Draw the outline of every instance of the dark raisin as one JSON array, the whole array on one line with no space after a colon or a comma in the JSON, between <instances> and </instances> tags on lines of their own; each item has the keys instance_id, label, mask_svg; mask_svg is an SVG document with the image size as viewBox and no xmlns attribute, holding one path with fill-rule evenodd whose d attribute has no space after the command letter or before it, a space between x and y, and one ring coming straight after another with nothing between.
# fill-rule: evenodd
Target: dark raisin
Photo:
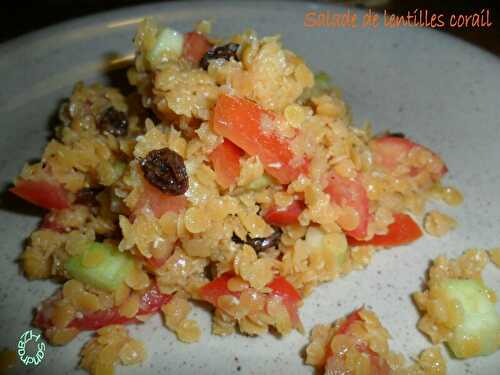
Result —
<instances>
[{"instance_id":1,"label":"dark raisin","mask_svg":"<svg viewBox=\"0 0 500 375\"><path fill-rule=\"evenodd\" d=\"M89 206L98 206L97 195L105 188L101 187L96 187L92 188L90 187L88 188L84 188L80 190L76 193L75 202L73 203Z\"/></svg>"},{"instance_id":2,"label":"dark raisin","mask_svg":"<svg viewBox=\"0 0 500 375\"><path fill-rule=\"evenodd\" d=\"M244 241L237 236L237 235L233 233L232 237L232 241L236 243L237 244L242 244L246 242Z\"/></svg>"},{"instance_id":3,"label":"dark raisin","mask_svg":"<svg viewBox=\"0 0 500 375\"><path fill-rule=\"evenodd\" d=\"M128 122L127 113L116 110L114 107L109 107L102 115L100 119L97 124L98 129L103 132L107 132L113 135L118 136L122 136L126 135L128 128Z\"/></svg>"},{"instance_id":4,"label":"dark raisin","mask_svg":"<svg viewBox=\"0 0 500 375\"><path fill-rule=\"evenodd\" d=\"M257 253L279 245L280 237L281 239L282 232L280 228L274 227L274 232L270 236L263 238L252 238L248 236L247 237L246 241L241 240L239 237L233 234L232 238L233 242L241 244L241 243L245 243L253 247Z\"/></svg>"},{"instance_id":5,"label":"dark raisin","mask_svg":"<svg viewBox=\"0 0 500 375\"><path fill-rule=\"evenodd\" d=\"M401 132L388 132L387 135L391 137L404 138L406 138L405 134Z\"/></svg>"},{"instance_id":6,"label":"dark raisin","mask_svg":"<svg viewBox=\"0 0 500 375\"><path fill-rule=\"evenodd\" d=\"M168 148L150 151L144 160L142 160L140 164L145 177L150 183L165 193L173 195L182 195L188 190L189 184L188 177L183 158L178 154Z\"/></svg>"},{"instance_id":7,"label":"dark raisin","mask_svg":"<svg viewBox=\"0 0 500 375\"><path fill-rule=\"evenodd\" d=\"M223 46L216 47L206 52L200 62L200 66L205 70L207 70L209 65L210 60L219 59L221 58L229 61L232 57L237 61L239 61L237 54L240 45L236 43L230 43Z\"/></svg>"}]
</instances>

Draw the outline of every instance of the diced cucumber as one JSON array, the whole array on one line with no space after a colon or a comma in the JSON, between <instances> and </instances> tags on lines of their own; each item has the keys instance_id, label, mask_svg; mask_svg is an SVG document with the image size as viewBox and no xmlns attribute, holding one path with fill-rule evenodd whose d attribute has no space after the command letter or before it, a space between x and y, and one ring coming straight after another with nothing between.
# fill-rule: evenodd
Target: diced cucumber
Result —
<instances>
[{"instance_id":1,"label":"diced cucumber","mask_svg":"<svg viewBox=\"0 0 500 375\"><path fill-rule=\"evenodd\" d=\"M347 258L347 242L344 235L340 233L329 234L325 232L319 227L310 227L307 231L305 240L308 246L312 249L325 249L333 254L335 258L337 266L342 266L345 262Z\"/></svg>"},{"instance_id":2,"label":"diced cucumber","mask_svg":"<svg viewBox=\"0 0 500 375\"><path fill-rule=\"evenodd\" d=\"M173 58L177 58L181 56L183 50L184 38L183 34L177 31L167 27L160 32L157 37L156 42L154 46L149 52L147 56L148 61L153 64L162 62L163 59Z\"/></svg>"},{"instance_id":3,"label":"diced cucumber","mask_svg":"<svg viewBox=\"0 0 500 375\"><path fill-rule=\"evenodd\" d=\"M82 253L72 257L65 262L65 269L70 276L75 279L88 284L94 287L107 290L114 290L120 286L130 271L133 266L133 260L129 255L120 252L114 247L107 244L93 242L86 245Z\"/></svg>"},{"instance_id":4,"label":"diced cucumber","mask_svg":"<svg viewBox=\"0 0 500 375\"><path fill-rule=\"evenodd\" d=\"M259 190L271 185L273 181L271 177L265 174L264 174L249 183L247 186L248 189L255 191Z\"/></svg>"},{"instance_id":5,"label":"diced cucumber","mask_svg":"<svg viewBox=\"0 0 500 375\"><path fill-rule=\"evenodd\" d=\"M322 90L327 90L331 88L331 78L326 72L320 71L314 75L314 86L318 89L324 91Z\"/></svg>"},{"instance_id":6,"label":"diced cucumber","mask_svg":"<svg viewBox=\"0 0 500 375\"><path fill-rule=\"evenodd\" d=\"M457 301L461 306L463 310L463 321L455 329L452 339L448 341L448 345L456 357L463 358L488 355L494 352L498 349L498 337L500 337L500 317L496 311L495 305L488 297L488 291L480 281L468 279L447 279L441 285L448 297Z\"/></svg>"}]
</instances>

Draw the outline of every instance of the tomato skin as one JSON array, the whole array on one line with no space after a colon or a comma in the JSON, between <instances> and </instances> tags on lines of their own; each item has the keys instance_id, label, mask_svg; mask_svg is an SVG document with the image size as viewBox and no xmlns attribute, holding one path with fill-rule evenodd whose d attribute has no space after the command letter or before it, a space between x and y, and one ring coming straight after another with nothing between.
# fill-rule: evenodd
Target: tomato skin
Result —
<instances>
[{"instance_id":1,"label":"tomato skin","mask_svg":"<svg viewBox=\"0 0 500 375\"><path fill-rule=\"evenodd\" d=\"M300 319L298 313L298 304L301 300L301 296L293 286L282 276L277 276L272 282L267 285L272 291L272 295L280 297L288 312L292 322L293 326L296 327L300 324Z\"/></svg>"},{"instance_id":2,"label":"tomato skin","mask_svg":"<svg viewBox=\"0 0 500 375\"><path fill-rule=\"evenodd\" d=\"M391 136L385 136L373 139L371 143L371 147L374 153L374 160L376 164L382 165L391 170L395 168L399 164L406 158L409 152L416 144L407 138Z\"/></svg>"},{"instance_id":3,"label":"tomato skin","mask_svg":"<svg viewBox=\"0 0 500 375\"><path fill-rule=\"evenodd\" d=\"M281 208L274 206L267 210L263 216L265 221L269 224L279 226L290 225L299 223L298 219L305 207L303 200L294 200L290 205L285 208Z\"/></svg>"},{"instance_id":4,"label":"tomato skin","mask_svg":"<svg viewBox=\"0 0 500 375\"><path fill-rule=\"evenodd\" d=\"M427 150L437 162L437 169L431 172L434 180L437 180L448 172L448 168L447 167L438 155L426 147L418 144L407 138L392 136L383 136L374 139L371 141L370 146L373 152L374 160L375 163L383 166L389 170L393 170L408 157L408 153L414 148L419 148ZM409 172L411 176L417 175L420 171L419 169L413 169Z\"/></svg>"},{"instance_id":5,"label":"tomato skin","mask_svg":"<svg viewBox=\"0 0 500 375\"><path fill-rule=\"evenodd\" d=\"M228 281L233 277L234 277L234 273L230 272L227 272L205 285L201 288L200 293L203 299L208 302L215 306L217 305L217 299L221 296L228 295L232 295L239 298L240 293L230 291L227 286Z\"/></svg>"},{"instance_id":6,"label":"tomato skin","mask_svg":"<svg viewBox=\"0 0 500 375\"><path fill-rule=\"evenodd\" d=\"M14 187L10 188L9 191L21 198L37 206L47 209L51 209L58 210L68 208L70 207L70 202L67 191L59 184L55 182L51 182L43 180L31 180L19 179L16 183Z\"/></svg>"},{"instance_id":7,"label":"tomato skin","mask_svg":"<svg viewBox=\"0 0 500 375\"><path fill-rule=\"evenodd\" d=\"M388 226L388 234L382 235L375 235L372 239L364 241L353 238L348 236L347 238L350 246L371 245L387 247L405 245L413 242L420 238L423 234L421 229L409 215L402 213L396 213L394 216L394 222Z\"/></svg>"},{"instance_id":8,"label":"tomato skin","mask_svg":"<svg viewBox=\"0 0 500 375\"><path fill-rule=\"evenodd\" d=\"M273 292L273 294L281 297L295 304L301 300L301 296L293 286L282 276L277 276L272 282L267 285Z\"/></svg>"},{"instance_id":9,"label":"tomato skin","mask_svg":"<svg viewBox=\"0 0 500 375\"><path fill-rule=\"evenodd\" d=\"M274 177L282 184L287 184L294 180L301 174L307 174L307 161L297 165L291 163L295 157L289 147L289 141L279 137L270 130L264 131L262 125L264 121L272 123L277 117L273 112L265 110L250 100L222 94L218 99L214 110L213 123L213 128L216 133L228 139L251 156L258 156L268 174Z\"/></svg>"},{"instance_id":10,"label":"tomato skin","mask_svg":"<svg viewBox=\"0 0 500 375\"><path fill-rule=\"evenodd\" d=\"M345 233L352 237L359 239L365 238L367 234L368 224L370 216L369 211L369 202L366 190L358 179L350 179L340 176L332 171L327 177L328 184L324 191L329 194L331 200L340 206L345 205L352 208L357 212L359 221L358 226L352 230L346 230Z\"/></svg>"},{"instance_id":11,"label":"tomato skin","mask_svg":"<svg viewBox=\"0 0 500 375\"><path fill-rule=\"evenodd\" d=\"M379 354L370 349L368 344L365 342L359 342L354 346L358 352L367 354L369 358L371 366L371 370L370 374L375 375L387 375L391 374L391 368L385 359L381 358ZM342 374L352 372L345 366L345 359L341 356L339 357L334 355L330 346L328 346L326 355L327 359L326 368L334 374ZM340 335L349 335L349 332L353 324L358 321L363 322L360 312L363 308L359 308L347 316L345 320L335 333L335 336Z\"/></svg>"},{"instance_id":12,"label":"tomato skin","mask_svg":"<svg viewBox=\"0 0 500 375\"><path fill-rule=\"evenodd\" d=\"M359 313L362 309L363 308L359 308L347 316L346 319L336 332L335 334L346 334L354 322L359 321L363 320L362 319Z\"/></svg>"},{"instance_id":13,"label":"tomato skin","mask_svg":"<svg viewBox=\"0 0 500 375\"><path fill-rule=\"evenodd\" d=\"M119 315L118 308L114 308L105 310L99 310L93 313L87 314L80 318L74 318L67 326L76 328L81 331L86 330L95 330L113 324L117 324L140 323L141 321L134 317L130 318ZM172 297L171 295L161 293L155 285L141 297L139 308L137 315L143 315L155 313L165 304L169 302ZM58 298L50 298L47 302L43 304L43 308L37 312L34 323L38 327L42 329L46 329L54 326L46 314L46 310L50 310L52 304L58 300Z\"/></svg>"},{"instance_id":14,"label":"tomato skin","mask_svg":"<svg viewBox=\"0 0 500 375\"><path fill-rule=\"evenodd\" d=\"M176 213L181 211L187 207L187 198L183 195L175 196L164 193L144 180L143 181L144 191L137 204L133 212L137 212L143 209L151 209L155 217L159 218L167 212L172 212Z\"/></svg>"},{"instance_id":15,"label":"tomato skin","mask_svg":"<svg viewBox=\"0 0 500 375\"><path fill-rule=\"evenodd\" d=\"M79 318L75 318L69 323L68 327L76 328L80 331L96 330L109 325L120 324L141 323L141 321L135 317L130 318L120 315L117 307L105 310L99 310L92 313L86 314ZM171 300L172 296L168 294L162 294L156 286L152 286L141 298L138 311L136 316L152 314L158 311L165 304ZM37 312L34 320L34 324L41 329L47 329L53 326L51 321L46 314L46 310L51 310L51 304L57 301L59 298L53 298L48 300L42 309Z\"/></svg>"},{"instance_id":16,"label":"tomato skin","mask_svg":"<svg viewBox=\"0 0 500 375\"><path fill-rule=\"evenodd\" d=\"M224 188L227 188L235 183L240 174L240 159L244 154L243 150L242 150L229 140L224 139L223 143L217 146L208 157L212 163L215 173L217 183Z\"/></svg>"},{"instance_id":17,"label":"tomato skin","mask_svg":"<svg viewBox=\"0 0 500 375\"><path fill-rule=\"evenodd\" d=\"M185 59L189 61L193 64L198 64L207 51L212 48L212 45L204 35L195 31L186 33L184 36L183 55Z\"/></svg>"},{"instance_id":18,"label":"tomato skin","mask_svg":"<svg viewBox=\"0 0 500 375\"><path fill-rule=\"evenodd\" d=\"M290 283L283 276L277 276L272 282L267 285L272 291L269 296L275 296L281 299L289 314L294 327L297 327L300 322L298 314L298 303L301 299L300 295ZM220 296L229 295L239 298L241 292L233 292L228 289L227 283L235 274L231 272L227 272L205 285L200 290L200 294L203 299L215 306L217 306L217 301Z\"/></svg>"}]
</instances>

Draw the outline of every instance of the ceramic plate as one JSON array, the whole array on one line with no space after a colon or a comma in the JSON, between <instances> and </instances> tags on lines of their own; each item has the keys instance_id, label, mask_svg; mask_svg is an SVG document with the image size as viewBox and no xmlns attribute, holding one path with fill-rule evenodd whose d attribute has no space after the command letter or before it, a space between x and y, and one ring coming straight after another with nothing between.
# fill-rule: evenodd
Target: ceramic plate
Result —
<instances>
[{"instance_id":1,"label":"ceramic plate","mask_svg":"<svg viewBox=\"0 0 500 375\"><path fill-rule=\"evenodd\" d=\"M490 248L500 246L500 202L498 195L500 184L500 91L500 59L441 32L417 29L304 29L304 14L310 10L346 11L324 3L270 2L227 2L166 3L131 8L85 18L54 26L12 41L0 47L0 174L1 178L0 243L0 347L16 348L18 337L29 327L33 307L55 290L56 285L47 281L28 282L22 276L16 263L24 241L40 220L39 212L11 196L6 190L25 162L39 157L47 141L50 123L54 121L60 100L70 95L73 84L78 80L119 84L122 73L109 71L121 65L124 57L132 53L132 39L138 23L144 15L155 15L164 24L183 31L190 30L194 22L202 18L216 19L214 34L227 35L248 28L255 28L260 35L282 34L285 45L303 57L314 70L324 70L330 73L352 107L355 121L358 125L369 119L377 130L387 129L400 131L439 152L451 171L444 181L463 190L465 202L460 208L439 207L459 220L459 229L440 239L425 238L412 245L378 253L367 269L319 287L305 302L300 314L308 332L316 323L329 323L363 304L375 310L392 335L392 348L412 357L430 343L416 329L418 314L408 295L420 288L430 259L442 254L455 257L469 247ZM312 368L303 365L300 354L308 338L295 332L283 338L269 336L250 338L238 335L222 338L210 335L210 314L198 309L195 314L204 331L200 343L188 345L177 342L173 334L162 327L158 316L143 326L131 327L131 334L144 340L149 353L148 361L141 367L119 368L119 373L176 374L264 374L268 373L313 374ZM15 373L57 374L74 373L78 359L78 351L89 335L83 334L64 348L48 347L43 363L31 371L20 364ZM449 360L449 374L500 374L500 352L492 356L465 361ZM489 265L484 276L491 286L500 287L500 272Z\"/></svg>"}]
</instances>

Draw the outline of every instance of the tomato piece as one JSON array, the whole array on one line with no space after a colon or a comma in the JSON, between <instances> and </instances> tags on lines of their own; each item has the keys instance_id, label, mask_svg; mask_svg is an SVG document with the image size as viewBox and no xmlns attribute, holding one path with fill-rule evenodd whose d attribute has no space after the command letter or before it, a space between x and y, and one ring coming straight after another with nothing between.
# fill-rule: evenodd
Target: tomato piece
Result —
<instances>
[{"instance_id":1,"label":"tomato piece","mask_svg":"<svg viewBox=\"0 0 500 375\"><path fill-rule=\"evenodd\" d=\"M359 321L363 320L362 319L359 313L361 311L361 307L348 315L343 323L336 332L336 334L346 334L354 322Z\"/></svg>"},{"instance_id":2,"label":"tomato piece","mask_svg":"<svg viewBox=\"0 0 500 375\"><path fill-rule=\"evenodd\" d=\"M304 209L305 207L304 202L300 200L294 200L290 205L284 208L280 208L276 206L272 206L271 208L267 210L263 216L265 221L272 225L282 226L287 225L298 224L298 218Z\"/></svg>"},{"instance_id":3,"label":"tomato piece","mask_svg":"<svg viewBox=\"0 0 500 375\"><path fill-rule=\"evenodd\" d=\"M168 294L162 294L156 286L151 287L141 298L138 311L135 317L130 318L121 316L117 307L105 310L99 310L95 312L86 314L81 317L73 319L68 326L76 328L81 331L90 330L96 330L109 325L116 324L120 324L141 323L142 321L136 318L138 316L156 313L162 306L170 301L172 296ZM53 326L50 316L53 304L59 300L60 296L50 298L42 304L42 308L37 313L34 320L34 324L41 329L47 329Z\"/></svg>"},{"instance_id":4,"label":"tomato piece","mask_svg":"<svg viewBox=\"0 0 500 375\"><path fill-rule=\"evenodd\" d=\"M151 314L157 312L164 305L168 303L172 299L172 295L168 294L164 294L160 291L156 285L153 285L147 292L143 294L140 300L139 309L136 315L140 316L141 315Z\"/></svg>"},{"instance_id":5,"label":"tomato piece","mask_svg":"<svg viewBox=\"0 0 500 375\"><path fill-rule=\"evenodd\" d=\"M358 215L358 226L354 229L345 231L345 233L352 237L359 239L365 238L367 234L368 223L370 218L369 211L369 203L367 193L359 179L349 179L338 175L332 172L328 177L328 184L324 191L330 195L330 199L337 204L341 206L346 206L350 207L356 211Z\"/></svg>"},{"instance_id":6,"label":"tomato piece","mask_svg":"<svg viewBox=\"0 0 500 375\"><path fill-rule=\"evenodd\" d=\"M238 147L227 139L224 139L223 143L216 147L214 151L208 157L212 163L215 173L217 183L224 188L227 188L235 183L240 173L240 159L244 152Z\"/></svg>"},{"instance_id":7,"label":"tomato piece","mask_svg":"<svg viewBox=\"0 0 500 375\"><path fill-rule=\"evenodd\" d=\"M143 179L144 191L134 211L139 211L143 209L150 209L157 218L159 218L167 212L179 212L186 208L187 204L187 198L183 195L174 196L164 193L144 180Z\"/></svg>"},{"instance_id":8,"label":"tomato piece","mask_svg":"<svg viewBox=\"0 0 500 375\"><path fill-rule=\"evenodd\" d=\"M184 39L183 50L183 57L187 60L194 64L198 64L207 51L212 48L212 44L208 40L205 35L195 31L185 33Z\"/></svg>"},{"instance_id":9,"label":"tomato piece","mask_svg":"<svg viewBox=\"0 0 500 375\"><path fill-rule=\"evenodd\" d=\"M219 297L226 295L231 295L239 297L240 293L230 291L227 286L228 282L234 275L231 271L222 275L205 285L201 288L200 293L203 299L208 302L215 306Z\"/></svg>"},{"instance_id":10,"label":"tomato piece","mask_svg":"<svg viewBox=\"0 0 500 375\"><path fill-rule=\"evenodd\" d=\"M355 345L355 347L359 352L368 354L371 366L371 370L370 374L377 375L389 375L391 372L390 366L388 365L387 361L381 358L379 354L370 349L366 342L360 342ZM334 374L341 373L350 373L351 371L346 367L345 360L342 356L339 357L334 355L330 347L327 347L327 356L328 358L325 369L327 369ZM359 308L348 315L344 321L335 333L335 336L340 335L349 335L349 331L354 323L358 321L363 322L360 312L363 308Z\"/></svg>"},{"instance_id":11,"label":"tomato piece","mask_svg":"<svg viewBox=\"0 0 500 375\"><path fill-rule=\"evenodd\" d=\"M301 300L301 296L298 292L293 286L293 285L288 282L285 277L281 276L277 276L272 282L267 285L272 291L272 294L280 297L287 300L291 303L297 304Z\"/></svg>"},{"instance_id":12,"label":"tomato piece","mask_svg":"<svg viewBox=\"0 0 500 375\"><path fill-rule=\"evenodd\" d=\"M448 169L439 156L429 149L412 141L408 138L392 136L383 136L372 140L370 146L373 152L375 163L383 166L389 170L393 170L407 158L410 151L416 147L427 150L432 156L433 160L436 164L436 170L431 172L435 180L447 173ZM412 168L410 175L417 175L421 171L417 168Z\"/></svg>"},{"instance_id":13,"label":"tomato piece","mask_svg":"<svg viewBox=\"0 0 500 375\"><path fill-rule=\"evenodd\" d=\"M288 184L300 175L307 173L307 163L304 161L298 165L294 163L294 155L289 146L289 140L281 138L270 129L267 129L277 117L273 112L265 110L252 101L224 94L219 96L214 110L213 125L214 131L218 134L225 137L252 156L258 156L268 174L274 177L282 184Z\"/></svg>"},{"instance_id":14,"label":"tomato piece","mask_svg":"<svg viewBox=\"0 0 500 375\"><path fill-rule=\"evenodd\" d=\"M19 179L14 187L10 188L9 191L23 199L37 206L47 209L51 209L58 210L68 208L70 207L70 202L67 191L62 186L56 182L51 182L43 180L31 180Z\"/></svg>"},{"instance_id":15,"label":"tomato piece","mask_svg":"<svg viewBox=\"0 0 500 375\"><path fill-rule=\"evenodd\" d=\"M298 314L298 303L301 299L300 294L295 289L284 277L278 276L272 282L267 285L272 291L269 295L278 297L281 299L289 314L294 327L296 327L300 321ZM231 295L239 298L241 293L237 292L233 292L228 289L227 283L235 275L231 272L227 272L205 285L200 290L201 298L215 306L216 306L218 298L225 295Z\"/></svg>"},{"instance_id":16,"label":"tomato piece","mask_svg":"<svg viewBox=\"0 0 500 375\"><path fill-rule=\"evenodd\" d=\"M271 295L280 297L290 316L293 326L296 327L300 324L300 319L298 313L298 304L301 299L301 295L297 291L284 277L278 275L272 282L267 285L272 291Z\"/></svg>"},{"instance_id":17,"label":"tomato piece","mask_svg":"<svg viewBox=\"0 0 500 375\"><path fill-rule=\"evenodd\" d=\"M391 136L384 136L373 140L372 139L371 146L374 156L375 163L385 166L387 168L392 170L406 158L409 152L416 144L408 139L407 138Z\"/></svg>"},{"instance_id":18,"label":"tomato piece","mask_svg":"<svg viewBox=\"0 0 500 375\"><path fill-rule=\"evenodd\" d=\"M121 324L140 323L141 321L135 317L130 318L120 315L118 308L115 307L107 310L99 310L90 314L86 314L82 317L73 319L68 326L79 329L80 331L87 330L96 330L109 325L116 324ZM139 309L136 316L151 314L156 313L162 306L170 301L172 297L171 295L161 293L155 285L151 289L144 293L140 300Z\"/></svg>"},{"instance_id":19,"label":"tomato piece","mask_svg":"<svg viewBox=\"0 0 500 375\"><path fill-rule=\"evenodd\" d=\"M366 245L371 245L388 247L395 246L405 245L413 242L420 238L423 234L422 231L418 225L409 215L402 213L396 213L394 216L394 222L388 226L388 234L382 235L375 235L372 239L364 241L355 239L351 237L347 237L349 245L353 246Z\"/></svg>"}]
</instances>

